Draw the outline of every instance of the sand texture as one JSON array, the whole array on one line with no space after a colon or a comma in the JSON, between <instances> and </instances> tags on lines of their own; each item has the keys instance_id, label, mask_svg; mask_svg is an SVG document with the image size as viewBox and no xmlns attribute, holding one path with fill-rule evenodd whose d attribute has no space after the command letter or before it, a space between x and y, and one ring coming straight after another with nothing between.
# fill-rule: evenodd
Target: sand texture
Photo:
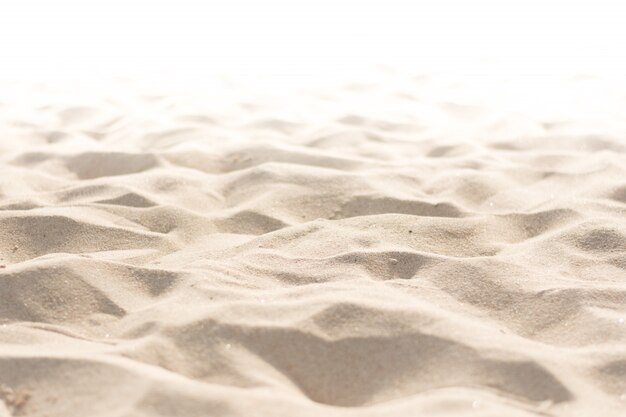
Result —
<instances>
[{"instance_id":1,"label":"sand texture","mask_svg":"<svg viewBox=\"0 0 626 417\"><path fill-rule=\"evenodd\" d=\"M387 74L388 79L282 89L216 82L182 95L122 83L117 90L103 86L98 90L14 86L0 95L0 416L66 417L323 416L574 416L626 417L626 96L593 78L571 78L561 85L515 86L506 82L470 89L444 78Z\"/></svg>"}]
</instances>

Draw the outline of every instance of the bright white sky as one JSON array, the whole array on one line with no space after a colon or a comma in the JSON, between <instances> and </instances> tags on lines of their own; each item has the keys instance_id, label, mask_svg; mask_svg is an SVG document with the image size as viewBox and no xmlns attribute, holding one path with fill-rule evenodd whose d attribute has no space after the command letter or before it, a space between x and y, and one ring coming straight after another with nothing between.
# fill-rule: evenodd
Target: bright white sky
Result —
<instances>
[{"instance_id":1,"label":"bright white sky","mask_svg":"<svg viewBox=\"0 0 626 417\"><path fill-rule=\"evenodd\" d=\"M498 0L369 1L335 0L298 1L262 0L195 1L182 0L0 0L0 78L60 75L72 77L88 73L115 74L173 72L181 74L202 74L215 69L236 72L268 72L287 76L297 72L311 75L354 70L365 62L385 63L400 62L418 69L443 68L461 73L477 68L500 68L520 75L564 70L621 72L626 68L626 2L595 0Z\"/></svg>"}]
</instances>

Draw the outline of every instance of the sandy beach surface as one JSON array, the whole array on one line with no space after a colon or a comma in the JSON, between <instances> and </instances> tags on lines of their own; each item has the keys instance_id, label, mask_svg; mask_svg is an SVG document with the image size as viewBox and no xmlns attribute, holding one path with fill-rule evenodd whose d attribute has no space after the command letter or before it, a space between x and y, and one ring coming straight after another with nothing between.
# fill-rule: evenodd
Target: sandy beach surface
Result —
<instances>
[{"instance_id":1,"label":"sandy beach surface","mask_svg":"<svg viewBox=\"0 0 626 417\"><path fill-rule=\"evenodd\" d=\"M185 90L124 81L86 86L78 83L5 86L0 94L0 416L66 417L321 416L509 416L626 416L626 93L618 84L585 75L545 81L476 78L469 83L430 75L405 75L382 69L376 77L319 86L219 79Z\"/></svg>"}]
</instances>

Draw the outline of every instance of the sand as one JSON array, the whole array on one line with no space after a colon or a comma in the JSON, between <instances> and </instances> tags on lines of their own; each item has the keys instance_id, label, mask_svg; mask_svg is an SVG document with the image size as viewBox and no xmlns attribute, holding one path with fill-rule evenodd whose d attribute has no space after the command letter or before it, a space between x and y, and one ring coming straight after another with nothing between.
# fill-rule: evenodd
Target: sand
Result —
<instances>
[{"instance_id":1,"label":"sand","mask_svg":"<svg viewBox=\"0 0 626 417\"><path fill-rule=\"evenodd\" d=\"M431 75L402 75L385 70L376 78L318 86L220 80L184 91L119 81L114 85L11 85L0 96L0 416L58 417L153 416L626 416L626 96L618 85L591 77L575 77L553 82L477 79L461 82Z\"/></svg>"}]
</instances>

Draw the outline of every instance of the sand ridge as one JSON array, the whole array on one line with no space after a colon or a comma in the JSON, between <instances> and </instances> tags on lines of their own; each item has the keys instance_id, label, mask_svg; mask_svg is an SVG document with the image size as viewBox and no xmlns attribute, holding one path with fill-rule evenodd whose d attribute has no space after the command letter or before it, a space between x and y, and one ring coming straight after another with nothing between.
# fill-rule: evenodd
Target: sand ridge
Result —
<instances>
[{"instance_id":1,"label":"sand ridge","mask_svg":"<svg viewBox=\"0 0 626 417\"><path fill-rule=\"evenodd\" d=\"M39 87L29 100L0 100L0 416L462 416L624 416L626 408L626 149L622 113L588 112L590 104L520 108L505 89L495 99L436 77L422 76L285 92L242 88L210 98L212 89L182 95L132 89L126 84L103 93ZM568 87L587 95L589 80L572 79Z\"/></svg>"}]
</instances>

